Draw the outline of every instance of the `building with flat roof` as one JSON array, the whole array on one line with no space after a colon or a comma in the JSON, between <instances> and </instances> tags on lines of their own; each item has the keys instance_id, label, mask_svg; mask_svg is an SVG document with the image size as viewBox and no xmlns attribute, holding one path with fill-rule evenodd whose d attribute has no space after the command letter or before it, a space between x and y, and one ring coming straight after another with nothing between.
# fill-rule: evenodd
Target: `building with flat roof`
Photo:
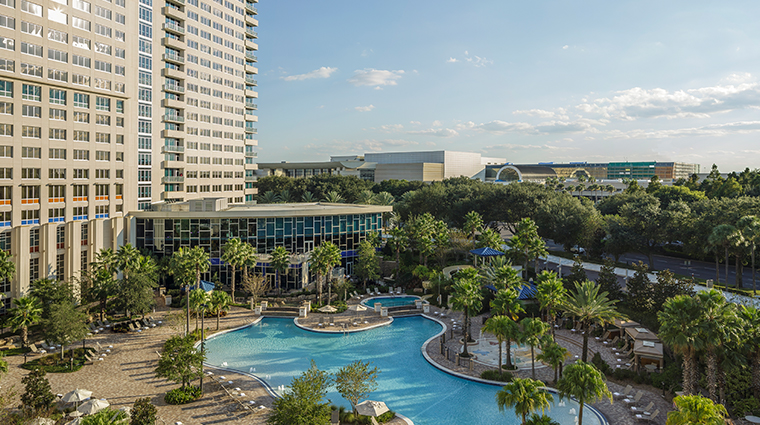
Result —
<instances>
[{"instance_id":1,"label":"building with flat roof","mask_svg":"<svg viewBox=\"0 0 760 425\"><path fill-rule=\"evenodd\" d=\"M655 176L664 181L670 181L688 177L693 174L699 174L700 165L686 163L649 161L651 162L627 162L593 163L581 162L559 163L548 162L535 164L514 164L510 163L488 167L488 181L504 182L519 181L544 182L548 178L555 178L576 179L580 177L588 178L592 177L597 180L616 180L625 179L648 180Z\"/></svg>"},{"instance_id":2,"label":"building with flat roof","mask_svg":"<svg viewBox=\"0 0 760 425\"><path fill-rule=\"evenodd\" d=\"M279 246L284 246L292 255L284 290L303 288L308 281L308 252L325 241L330 241L341 249L342 266L347 274L352 274L359 244L369 233L379 232L382 226L382 214L393 211L391 206L358 205L354 204L306 203L247 205L228 205L226 198L192 200L184 203L156 205L153 211L138 211L130 213L126 219L126 232L130 243L139 248L148 250L160 257L169 255L183 247L201 247L208 252L211 259L211 267L206 276L218 275L222 283L230 280L230 269L220 260L223 245L231 238L238 238L256 248L258 260L257 270L268 277L276 285L273 271L269 265L269 253Z\"/></svg>"}]
</instances>

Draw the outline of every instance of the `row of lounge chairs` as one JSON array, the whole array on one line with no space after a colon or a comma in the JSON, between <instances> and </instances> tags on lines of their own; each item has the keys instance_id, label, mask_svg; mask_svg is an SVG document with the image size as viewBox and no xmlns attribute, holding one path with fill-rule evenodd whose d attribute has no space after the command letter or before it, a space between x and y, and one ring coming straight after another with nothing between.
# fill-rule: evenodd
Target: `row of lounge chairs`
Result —
<instances>
[{"instance_id":1,"label":"row of lounge chairs","mask_svg":"<svg viewBox=\"0 0 760 425\"><path fill-rule=\"evenodd\" d=\"M622 392L613 392L613 397L620 400L629 405L632 412L637 420L654 422L660 412L659 409L652 411L655 402L651 402L647 405L643 407L637 405L642 397L644 392L640 390L634 395L630 395L633 389L631 385L627 385Z\"/></svg>"},{"instance_id":2,"label":"row of lounge chairs","mask_svg":"<svg viewBox=\"0 0 760 425\"><path fill-rule=\"evenodd\" d=\"M267 406L261 405L257 406L255 401L250 399L246 400L246 394L238 387L233 388L234 382L232 381L228 381L226 377L222 376L216 377L213 372L207 370L206 374L211 378L211 380L219 384L223 391L243 410L256 412L265 410Z\"/></svg>"},{"instance_id":3,"label":"row of lounge chairs","mask_svg":"<svg viewBox=\"0 0 760 425\"><path fill-rule=\"evenodd\" d=\"M84 355L85 359L89 362L94 364L100 361L104 361L109 354L112 354L113 345L109 345L108 347L104 348L100 343L96 341L94 346L89 348L93 350Z\"/></svg>"},{"instance_id":4,"label":"row of lounge chairs","mask_svg":"<svg viewBox=\"0 0 760 425\"><path fill-rule=\"evenodd\" d=\"M379 291L377 287L371 289L366 287L366 292L366 296L370 297L375 296L380 296L386 294ZM402 287L393 288L392 286L389 290L388 295L403 295ZM352 294L352 298L360 299L364 297L365 295L357 293L355 290Z\"/></svg>"},{"instance_id":5,"label":"row of lounge chairs","mask_svg":"<svg viewBox=\"0 0 760 425\"><path fill-rule=\"evenodd\" d=\"M451 312L451 309L443 308L440 312L440 314L438 311L434 311L434 315L442 318L446 318L448 314L452 313Z\"/></svg>"},{"instance_id":6,"label":"row of lounge chairs","mask_svg":"<svg viewBox=\"0 0 760 425\"><path fill-rule=\"evenodd\" d=\"M318 329L319 328L334 327L338 327L342 329L346 328L350 325L354 327L358 327L364 324L369 324L369 321L365 320L365 316L352 317L347 320L343 320L339 321L335 320L333 316L329 316L326 320L323 315L317 324Z\"/></svg>"}]
</instances>

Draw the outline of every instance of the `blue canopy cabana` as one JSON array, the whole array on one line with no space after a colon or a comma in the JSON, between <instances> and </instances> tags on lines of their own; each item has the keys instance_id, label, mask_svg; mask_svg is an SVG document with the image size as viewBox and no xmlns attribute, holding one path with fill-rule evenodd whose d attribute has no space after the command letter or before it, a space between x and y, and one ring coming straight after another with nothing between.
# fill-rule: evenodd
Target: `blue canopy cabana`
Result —
<instances>
[{"instance_id":1,"label":"blue canopy cabana","mask_svg":"<svg viewBox=\"0 0 760 425\"><path fill-rule=\"evenodd\" d=\"M477 266L477 258L480 257L484 258L488 257L492 257L506 255L502 252L488 247L481 248L470 250L470 253L474 255L474 265Z\"/></svg>"},{"instance_id":2,"label":"blue canopy cabana","mask_svg":"<svg viewBox=\"0 0 760 425\"><path fill-rule=\"evenodd\" d=\"M213 291L215 287L214 283L202 280L200 282L200 288L207 292ZM193 289L197 289L199 285L194 285L190 288Z\"/></svg>"},{"instance_id":3,"label":"blue canopy cabana","mask_svg":"<svg viewBox=\"0 0 760 425\"><path fill-rule=\"evenodd\" d=\"M536 299L537 287L534 283L530 282L528 283L522 283L518 291L519 294L517 299L521 301L534 300ZM495 293L498 292L494 285L486 285L486 288L490 290Z\"/></svg>"}]
</instances>

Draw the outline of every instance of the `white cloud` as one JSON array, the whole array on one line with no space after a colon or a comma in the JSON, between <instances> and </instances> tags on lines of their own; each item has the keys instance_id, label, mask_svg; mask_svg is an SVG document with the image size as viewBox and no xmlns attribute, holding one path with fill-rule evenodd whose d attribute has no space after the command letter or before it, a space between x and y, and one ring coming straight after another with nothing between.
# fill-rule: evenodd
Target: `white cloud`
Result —
<instances>
[{"instance_id":1,"label":"white cloud","mask_svg":"<svg viewBox=\"0 0 760 425\"><path fill-rule=\"evenodd\" d=\"M337 71L337 68L327 67L321 67L321 68L308 72L309 73L288 76L280 77L286 81L301 81L310 79L325 78L329 78L333 73Z\"/></svg>"},{"instance_id":2,"label":"white cloud","mask_svg":"<svg viewBox=\"0 0 760 425\"><path fill-rule=\"evenodd\" d=\"M459 60L453 57L451 57L445 62L450 63L455 63L459 62Z\"/></svg>"},{"instance_id":3,"label":"white cloud","mask_svg":"<svg viewBox=\"0 0 760 425\"><path fill-rule=\"evenodd\" d=\"M569 47L569 45L564 45L562 48L562 49L567 50Z\"/></svg>"},{"instance_id":4,"label":"white cloud","mask_svg":"<svg viewBox=\"0 0 760 425\"><path fill-rule=\"evenodd\" d=\"M305 149L311 153L309 155L319 154L322 155L331 155L337 152L379 152L391 149L397 149L407 147L419 146L419 142L400 139L364 139L362 140L335 140L323 143L314 143L306 145Z\"/></svg>"},{"instance_id":5,"label":"white cloud","mask_svg":"<svg viewBox=\"0 0 760 425\"><path fill-rule=\"evenodd\" d=\"M460 135L456 130L443 128L445 129L432 129L412 131L408 131L407 134L432 136L439 137L452 137Z\"/></svg>"},{"instance_id":6,"label":"white cloud","mask_svg":"<svg viewBox=\"0 0 760 425\"><path fill-rule=\"evenodd\" d=\"M432 127L438 127L442 126L442 122L438 120L435 120L434 122L433 120Z\"/></svg>"},{"instance_id":7,"label":"white cloud","mask_svg":"<svg viewBox=\"0 0 760 425\"><path fill-rule=\"evenodd\" d=\"M555 112L541 109L532 109L528 110L517 110L512 113L518 115L525 115L533 117L548 118L554 118L558 115ZM564 109L560 108L563 112L564 115Z\"/></svg>"},{"instance_id":8,"label":"white cloud","mask_svg":"<svg viewBox=\"0 0 760 425\"><path fill-rule=\"evenodd\" d=\"M355 107L356 110L360 112L368 112L374 109L375 107L371 104L367 106L359 106Z\"/></svg>"},{"instance_id":9,"label":"white cloud","mask_svg":"<svg viewBox=\"0 0 760 425\"><path fill-rule=\"evenodd\" d=\"M422 123L418 121L410 121L410 124L415 125L419 125Z\"/></svg>"},{"instance_id":10,"label":"white cloud","mask_svg":"<svg viewBox=\"0 0 760 425\"><path fill-rule=\"evenodd\" d=\"M377 88L388 85L397 85L397 80L401 78L404 73L403 69L394 71L388 70L365 69L355 71L355 75L348 79L348 82L356 86L374 86Z\"/></svg>"},{"instance_id":11,"label":"white cloud","mask_svg":"<svg viewBox=\"0 0 760 425\"><path fill-rule=\"evenodd\" d=\"M389 124L385 125L381 125L380 129L387 132L399 131L403 129L403 125L399 124Z\"/></svg>"},{"instance_id":12,"label":"white cloud","mask_svg":"<svg viewBox=\"0 0 760 425\"><path fill-rule=\"evenodd\" d=\"M485 66L493 64L493 61L476 55L470 56L466 50L465 52L465 56L466 54L465 60L469 63L473 64L476 67L485 67Z\"/></svg>"},{"instance_id":13,"label":"white cloud","mask_svg":"<svg viewBox=\"0 0 760 425\"><path fill-rule=\"evenodd\" d=\"M530 124L521 122L515 123L511 123L499 120L495 120L488 122L479 124L472 127L477 131L497 134L504 134L515 131L531 131L535 128Z\"/></svg>"}]
</instances>

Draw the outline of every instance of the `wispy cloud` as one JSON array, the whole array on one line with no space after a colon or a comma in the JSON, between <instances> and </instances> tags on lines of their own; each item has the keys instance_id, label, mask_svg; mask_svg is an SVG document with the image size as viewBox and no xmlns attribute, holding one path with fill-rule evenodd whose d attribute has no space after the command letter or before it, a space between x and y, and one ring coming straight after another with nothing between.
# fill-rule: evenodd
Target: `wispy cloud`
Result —
<instances>
[{"instance_id":1,"label":"wispy cloud","mask_svg":"<svg viewBox=\"0 0 760 425\"><path fill-rule=\"evenodd\" d=\"M371 104L367 106L358 106L354 109L360 112L367 112L371 111L375 108L374 105Z\"/></svg>"},{"instance_id":2,"label":"wispy cloud","mask_svg":"<svg viewBox=\"0 0 760 425\"><path fill-rule=\"evenodd\" d=\"M347 81L355 86L374 86L378 88L382 86L393 86L397 85L397 80L403 77L404 71L402 70L387 70L365 69L363 70L356 70L354 75Z\"/></svg>"},{"instance_id":3,"label":"wispy cloud","mask_svg":"<svg viewBox=\"0 0 760 425\"><path fill-rule=\"evenodd\" d=\"M337 71L337 68L327 67L321 67L321 68L311 71L307 73L287 76L280 77L286 81L301 81L311 79L325 78L329 78L333 73Z\"/></svg>"},{"instance_id":4,"label":"wispy cloud","mask_svg":"<svg viewBox=\"0 0 760 425\"><path fill-rule=\"evenodd\" d=\"M451 57L445 61L448 63L455 63L459 62L459 60L453 57Z\"/></svg>"},{"instance_id":5,"label":"wispy cloud","mask_svg":"<svg viewBox=\"0 0 760 425\"><path fill-rule=\"evenodd\" d=\"M418 135L423 135L439 137L452 137L460 135L456 130L447 128L441 129L431 129L424 130L408 131L407 134Z\"/></svg>"},{"instance_id":6,"label":"wispy cloud","mask_svg":"<svg viewBox=\"0 0 760 425\"><path fill-rule=\"evenodd\" d=\"M464 61L466 63L468 63L476 67L484 67L493 64L493 60L490 60L484 57L469 54L469 51L465 51L464 56L461 60L454 57L450 57L445 63L456 63Z\"/></svg>"}]
</instances>

